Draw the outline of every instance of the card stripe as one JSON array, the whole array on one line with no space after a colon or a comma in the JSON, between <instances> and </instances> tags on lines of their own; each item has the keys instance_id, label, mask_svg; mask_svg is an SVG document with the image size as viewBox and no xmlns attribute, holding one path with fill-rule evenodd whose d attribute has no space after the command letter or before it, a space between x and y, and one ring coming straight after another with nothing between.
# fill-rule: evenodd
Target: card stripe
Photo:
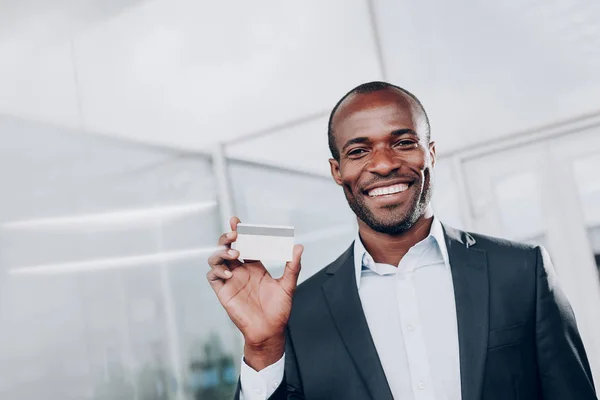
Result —
<instances>
[{"instance_id":1,"label":"card stripe","mask_svg":"<svg viewBox=\"0 0 600 400\"><path fill-rule=\"evenodd\" d=\"M264 227L248 226L238 225L237 230L238 234L243 235L259 235L264 236L287 237L294 237L294 228L278 228Z\"/></svg>"}]
</instances>

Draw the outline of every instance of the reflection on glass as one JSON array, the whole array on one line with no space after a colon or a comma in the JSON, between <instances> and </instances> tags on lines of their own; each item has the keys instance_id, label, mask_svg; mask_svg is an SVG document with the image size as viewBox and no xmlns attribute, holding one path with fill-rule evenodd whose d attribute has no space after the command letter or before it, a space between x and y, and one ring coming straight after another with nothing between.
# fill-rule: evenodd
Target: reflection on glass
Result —
<instances>
[{"instance_id":1,"label":"reflection on glass","mask_svg":"<svg viewBox=\"0 0 600 400\"><path fill-rule=\"evenodd\" d=\"M235 363L239 362L236 356L235 360L231 354L224 351L221 339L216 335L213 334L204 346L204 356L201 361L193 361L190 365L190 387L195 399L212 400L228 399L233 398L237 384L237 377Z\"/></svg>"}]
</instances>

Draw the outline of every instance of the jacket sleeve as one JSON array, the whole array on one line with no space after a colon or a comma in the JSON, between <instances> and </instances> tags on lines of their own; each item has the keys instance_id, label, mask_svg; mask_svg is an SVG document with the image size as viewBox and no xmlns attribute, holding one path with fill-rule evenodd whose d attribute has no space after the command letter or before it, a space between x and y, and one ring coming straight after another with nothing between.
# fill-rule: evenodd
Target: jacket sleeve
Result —
<instances>
[{"instance_id":1,"label":"jacket sleeve","mask_svg":"<svg viewBox=\"0 0 600 400\"><path fill-rule=\"evenodd\" d=\"M290 335L289 328L286 331L286 349L285 370L284 379L276 391L268 400L303 400L305 399L302 388L302 384L298 367L296 355Z\"/></svg>"},{"instance_id":2,"label":"jacket sleeve","mask_svg":"<svg viewBox=\"0 0 600 400\"><path fill-rule=\"evenodd\" d=\"M295 353L289 334L289 329L286 329L285 370L283 380L276 390L267 400L304 400L304 396L302 390L302 386ZM241 385L241 381L239 381L235 395L234 400L240 400Z\"/></svg>"},{"instance_id":3,"label":"jacket sleeve","mask_svg":"<svg viewBox=\"0 0 600 400\"><path fill-rule=\"evenodd\" d=\"M543 399L548 400L597 400L590 367L584 347L578 331L574 313L568 301L558 284L556 275L547 252L543 247L536 247L536 254L536 348Z\"/></svg>"}]
</instances>

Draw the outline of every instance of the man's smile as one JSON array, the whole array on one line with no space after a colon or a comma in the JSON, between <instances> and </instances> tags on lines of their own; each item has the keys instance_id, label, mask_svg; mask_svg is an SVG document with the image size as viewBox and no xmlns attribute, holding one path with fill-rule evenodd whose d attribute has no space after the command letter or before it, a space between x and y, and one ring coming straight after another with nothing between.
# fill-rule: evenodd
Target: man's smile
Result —
<instances>
[{"instance_id":1,"label":"man's smile","mask_svg":"<svg viewBox=\"0 0 600 400\"><path fill-rule=\"evenodd\" d=\"M388 182L381 182L375 185L371 185L367 190L363 190L363 194L365 194L368 202L373 204L376 206L385 206L397 205L403 203L411 196L407 193L414 184L414 182L408 182L405 180L400 182L396 181Z\"/></svg>"},{"instance_id":2,"label":"man's smile","mask_svg":"<svg viewBox=\"0 0 600 400\"><path fill-rule=\"evenodd\" d=\"M368 191L368 195L371 197L387 196L403 192L409 188L409 183L398 183L400 184L395 184L387 186L379 187Z\"/></svg>"}]
</instances>

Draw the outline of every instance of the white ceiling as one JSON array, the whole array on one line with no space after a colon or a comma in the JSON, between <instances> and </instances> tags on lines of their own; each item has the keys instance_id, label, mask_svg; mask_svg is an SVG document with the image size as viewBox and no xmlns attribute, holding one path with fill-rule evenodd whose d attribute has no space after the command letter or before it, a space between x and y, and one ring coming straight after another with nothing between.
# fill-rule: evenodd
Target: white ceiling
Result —
<instances>
[{"instance_id":1,"label":"white ceiling","mask_svg":"<svg viewBox=\"0 0 600 400\"><path fill-rule=\"evenodd\" d=\"M233 157L327 174L326 113L340 96L359 82L383 78L408 88L421 98L429 112L439 152L453 150L518 131L600 110L600 3L594 0L512 0L504 2L371 0L384 64L380 64L368 0L347 0L278 2L274 0L202 2L191 0L31 1L0 1L0 84L5 95L0 96L0 112L26 118L178 149L203 150L217 142L229 142L227 153ZM250 140L237 140L250 134Z\"/></svg>"},{"instance_id":2,"label":"white ceiling","mask_svg":"<svg viewBox=\"0 0 600 400\"><path fill-rule=\"evenodd\" d=\"M81 32L91 25L96 24L111 18L143 0L79 0L75 1L69 0L0 0L0 38L3 42L16 41L22 46L28 44L32 47L36 47L45 43L67 39Z\"/></svg>"}]
</instances>

